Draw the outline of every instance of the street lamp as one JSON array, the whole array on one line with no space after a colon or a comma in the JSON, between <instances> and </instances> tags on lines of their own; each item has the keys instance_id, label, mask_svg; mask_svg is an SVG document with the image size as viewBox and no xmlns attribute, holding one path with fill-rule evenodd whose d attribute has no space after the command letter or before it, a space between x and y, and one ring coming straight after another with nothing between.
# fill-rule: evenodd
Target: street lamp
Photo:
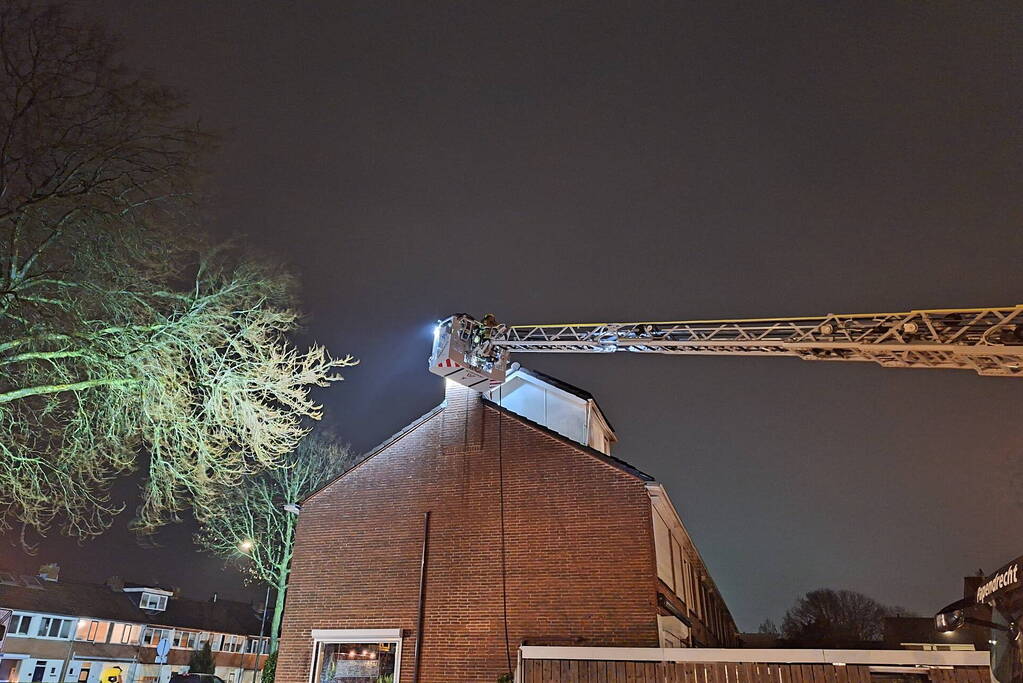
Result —
<instances>
[{"instance_id":1,"label":"street lamp","mask_svg":"<svg viewBox=\"0 0 1023 683\"><path fill-rule=\"evenodd\" d=\"M253 541L249 539L245 539L240 542L238 546L241 552L246 553L250 551L254 546Z\"/></svg>"}]
</instances>

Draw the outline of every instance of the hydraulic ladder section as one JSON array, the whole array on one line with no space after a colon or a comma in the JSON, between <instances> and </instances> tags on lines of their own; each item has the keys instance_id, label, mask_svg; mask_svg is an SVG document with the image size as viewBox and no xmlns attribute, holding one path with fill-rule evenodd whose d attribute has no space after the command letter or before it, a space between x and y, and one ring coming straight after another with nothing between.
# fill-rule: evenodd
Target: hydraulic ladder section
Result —
<instances>
[{"instance_id":1,"label":"hydraulic ladder section","mask_svg":"<svg viewBox=\"0 0 1023 683\"><path fill-rule=\"evenodd\" d=\"M914 368L967 369L986 376L1023 376L1023 304L1014 307L917 310L891 313L835 314L813 317L539 325L484 325L469 316L457 315L439 323L448 332L461 329L466 353L454 361L485 375L493 383L502 381L509 353L607 353L620 351L684 355L792 356L806 360L871 362L887 367Z\"/></svg>"}]
</instances>

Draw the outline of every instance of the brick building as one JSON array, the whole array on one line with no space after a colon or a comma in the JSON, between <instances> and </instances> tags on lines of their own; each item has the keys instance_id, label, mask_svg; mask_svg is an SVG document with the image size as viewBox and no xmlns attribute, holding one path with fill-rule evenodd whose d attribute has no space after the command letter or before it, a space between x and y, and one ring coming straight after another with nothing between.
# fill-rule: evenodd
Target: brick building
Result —
<instances>
[{"instance_id":1,"label":"brick building","mask_svg":"<svg viewBox=\"0 0 1023 683\"><path fill-rule=\"evenodd\" d=\"M300 515L277 671L280 683L364 683L393 672L394 680L427 682L492 681L513 669L520 644L660 647L737 646L735 624L663 488L647 475L610 455L615 434L590 394L552 378L522 369L486 398L449 381L445 402L379 445L361 464L304 501Z\"/></svg>"}]
</instances>

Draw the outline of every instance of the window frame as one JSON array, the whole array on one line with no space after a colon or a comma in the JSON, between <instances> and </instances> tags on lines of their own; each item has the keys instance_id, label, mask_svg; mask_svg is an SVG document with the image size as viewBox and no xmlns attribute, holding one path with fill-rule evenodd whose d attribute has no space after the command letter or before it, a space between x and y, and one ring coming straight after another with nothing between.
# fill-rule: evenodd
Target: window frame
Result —
<instances>
[{"instance_id":1,"label":"window frame","mask_svg":"<svg viewBox=\"0 0 1023 683\"><path fill-rule=\"evenodd\" d=\"M165 636L173 643L174 629L150 626L146 626L140 637L140 643L142 647L157 647L161 639ZM153 641L149 636L160 632L160 637Z\"/></svg>"},{"instance_id":2,"label":"window frame","mask_svg":"<svg viewBox=\"0 0 1023 683\"><path fill-rule=\"evenodd\" d=\"M11 618L8 627L7 635L17 637L31 637L31 631L33 615L22 613L14 613ZM14 628L15 620L17 620L18 628ZM23 627L24 631L18 630Z\"/></svg>"},{"instance_id":3,"label":"window frame","mask_svg":"<svg viewBox=\"0 0 1023 683\"><path fill-rule=\"evenodd\" d=\"M167 606L167 596L155 593L143 591L139 601L139 608L148 611L165 611ZM151 603L154 599L156 601L155 606Z\"/></svg>"},{"instance_id":4,"label":"window frame","mask_svg":"<svg viewBox=\"0 0 1023 683\"><path fill-rule=\"evenodd\" d=\"M93 619L79 619L76 626L74 640L81 642L85 642L105 644L109 641L113 628L118 623L109 620ZM88 629L84 637L79 637L78 631L88 623ZM103 631L102 639L98 638L102 626L106 625Z\"/></svg>"},{"instance_id":5,"label":"window frame","mask_svg":"<svg viewBox=\"0 0 1023 683\"><path fill-rule=\"evenodd\" d=\"M313 645L311 664L307 679L308 683L316 683L316 676L322 654L323 645L351 643L395 642L395 665L393 683L401 683L401 666L403 638L401 629L312 629L311 634Z\"/></svg>"},{"instance_id":6,"label":"window frame","mask_svg":"<svg viewBox=\"0 0 1023 683\"><path fill-rule=\"evenodd\" d=\"M47 639L64 640L73 639L72 631L76 625L76 619L56 616L42 616L36 627L35 637ZM57 628L57 635L52 635L51 632L55 624L60 624ZM67 632L64 634L64 626L67 625Z\"/></svg>"},{"instance_id":7,"label":"window frame","mask_svg":"<svg viewBox=\"0 0 1023 683\"><path fill-rule=\"evenodd\" d=\"M171 648L180 649L194 650L197 646L201 632L182 629L175 629L171 641Z\"/></svg>"},{"instance_id":8,"label":"window frame","mask_svg":"<svg viewBox=\"0 0 1023 683\"><path fill-rule=\"evenodd\" d=\"M141 643L142 626L135 623L114 621L110 625L108 642L112 644L123 645L137 645ZM115 633L120 630L121 635L115 641Z\"/></svg>"}]
</instances>

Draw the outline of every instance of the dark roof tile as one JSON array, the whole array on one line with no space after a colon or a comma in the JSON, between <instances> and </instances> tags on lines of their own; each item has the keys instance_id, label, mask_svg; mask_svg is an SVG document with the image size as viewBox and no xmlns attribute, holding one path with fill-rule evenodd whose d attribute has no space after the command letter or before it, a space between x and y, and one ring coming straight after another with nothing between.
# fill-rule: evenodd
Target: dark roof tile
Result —
<instances>
[{"instance_id":1,"label":"dark roof tile","mask_svg":"<svg viewBox=\"0 0 1023 683\"><path fill-rule=\"evenodd\" d=\"M145 611L139 607L140 594L115 591L105 585L61 580L57 582L41 581L42 589L19 586L0 585L0 606L15 610L114 620L168 627L211 631L242 635L255 635L260 633L261 621L259 613L248 603L219 599L215 602L173 597L168 599L166 610L161 612ZM128 586L145 587L141 584L124 584Z\"/></svg>"}]
</instances>

